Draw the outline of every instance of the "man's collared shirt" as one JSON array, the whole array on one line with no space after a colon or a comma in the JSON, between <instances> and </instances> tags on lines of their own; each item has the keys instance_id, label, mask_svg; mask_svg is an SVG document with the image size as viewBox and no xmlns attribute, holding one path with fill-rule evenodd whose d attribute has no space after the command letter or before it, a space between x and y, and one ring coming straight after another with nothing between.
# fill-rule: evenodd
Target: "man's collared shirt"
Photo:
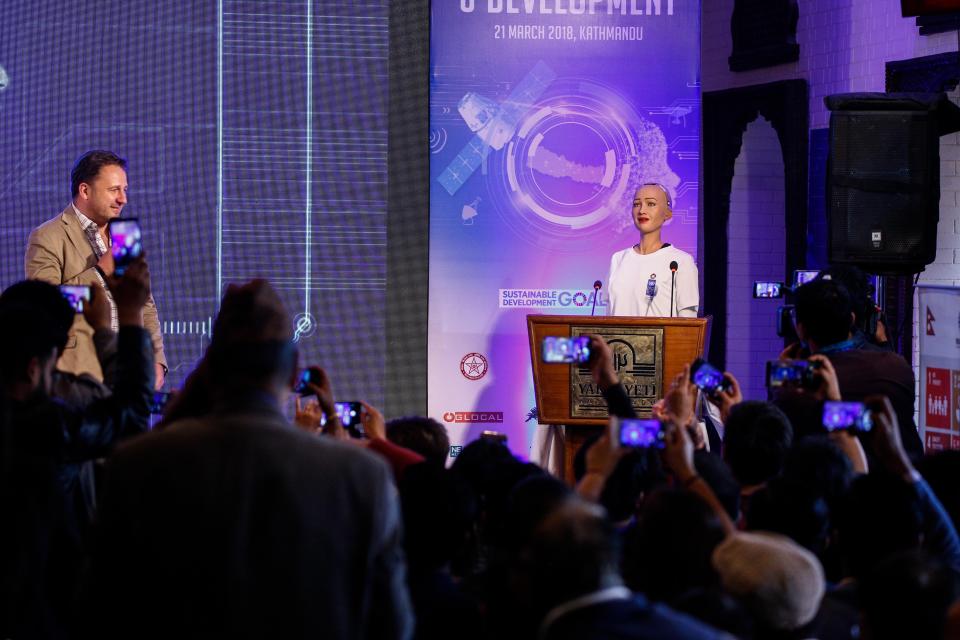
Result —
<instances>
[{"instance_id":1,"label":"man's collared shirt","mask_svg":"<svg viewBox=\"0 0 960 640\"><path fill-rule=\"evenodd\" d=\"M98 260L109 250L95 222L94 222L80 212L74 203L70 203ZM95 274L105 293L110 307L110 319L112 332L119 332L118 310L116 304L100 270L95 268Z\"/></svg>"}]
</instances>

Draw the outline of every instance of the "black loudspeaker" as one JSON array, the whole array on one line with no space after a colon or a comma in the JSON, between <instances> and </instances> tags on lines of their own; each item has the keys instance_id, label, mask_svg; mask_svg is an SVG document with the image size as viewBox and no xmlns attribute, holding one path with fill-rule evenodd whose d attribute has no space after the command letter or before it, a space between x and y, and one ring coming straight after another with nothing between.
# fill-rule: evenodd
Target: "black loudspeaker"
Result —
<instances>
[{"instance_id":1,"label":"black loudspeaker","mask_svg":"<svg viewBox=\"0 0 960 640\"><path fill-rule=\"evenodd\" d=\"M960 110L941 94L846 94L826 97L826 103L831 112L827 186L827 213L829 229L829 256L831 263L856 265L871 273L896 275L920 272L935 259L940 190L939 137L958 129Z\"/></svg>"}]
</instances>

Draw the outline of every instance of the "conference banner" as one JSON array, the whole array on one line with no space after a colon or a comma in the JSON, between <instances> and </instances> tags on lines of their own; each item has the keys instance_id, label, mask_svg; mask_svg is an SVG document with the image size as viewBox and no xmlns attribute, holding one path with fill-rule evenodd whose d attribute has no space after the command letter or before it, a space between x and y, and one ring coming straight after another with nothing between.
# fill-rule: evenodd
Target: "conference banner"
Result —
<instances>
[{"instance_id":1,"label":"conference banner","mask_svg":"<svg viewBox=\"0 0 960 640\"><path fill-rule=\"evenodd\" d=\"M919 365L918 376L920 384L919 421L920 434L927 452L949 449L960 449L960 288L920 285L917 289L919 317L918 331L919 339Z\"/></svg>"},{"instance_id":2,"label":"conference banner","mask_svg":"<svg viewBox=\"0 0 960 640\"><path fill-rule=\"evenodd\" d=\"M432 3L430 126L431 177L428 390L428 414L446 424L455 458L463 445L488 430L504 433L513 452L528 457L538 430L526 320L527 314L607 315L605 286L612 254L639 241L630 211L637 186L652 182L662 184L673 197L673 218L663 230L664 240L696 256L700 103L699 64L700 0L446 0ZM594 281L603 285L596 296Z\"/></svg>"}]
</instances>

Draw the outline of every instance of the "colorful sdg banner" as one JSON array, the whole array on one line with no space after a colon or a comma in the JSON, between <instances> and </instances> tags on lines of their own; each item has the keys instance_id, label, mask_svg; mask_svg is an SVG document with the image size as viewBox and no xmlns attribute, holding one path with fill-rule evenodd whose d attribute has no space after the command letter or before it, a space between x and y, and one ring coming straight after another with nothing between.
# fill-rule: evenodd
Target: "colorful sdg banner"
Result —
<instances>
[{"instance_id":1,"label":"colorful sdg banner","mask_svg":"<svg viewBox=\"0 0 960 640\"><path fill-rule=\"evenodd\" d=\"M918 331L918 377L920 389L918 408L920 434L927 453L947 449L960 449L960 288L922 285L917 290L919 316Z\"/></svg>"},{"instance_id":2,"label":"colorful sdg banner","mask_svg":"<svg viewBox=\"0 0 960 640\"><path fill-rule=\"evenodd\" d=\"M700 104L699 64L700 0L443 0L432 2L430 126L431 190L428 386L428 414L444 423L450 433L452 458L484 431L504 432L514 453L537 460L536 442L546 428L537 424L526 314L607 314L605 288L595 297L594 280L606 282L611 254L640 240L629 213L635 189L646 182L662 183L673 196L674 218L664 230L664 239L696 257Z\"/></svg>"}]
</instances>

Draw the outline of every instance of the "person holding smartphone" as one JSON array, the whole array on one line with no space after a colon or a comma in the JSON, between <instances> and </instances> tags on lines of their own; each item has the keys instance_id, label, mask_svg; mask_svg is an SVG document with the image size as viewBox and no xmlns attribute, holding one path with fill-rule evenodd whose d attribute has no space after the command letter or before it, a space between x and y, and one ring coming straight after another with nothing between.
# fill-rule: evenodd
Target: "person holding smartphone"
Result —
<instances>
[{"instance_id":1,"label":"person holding smartphone","mask_svg":"<svg viewBox=\"0 0 960 640\"><path fill-rule=\"evenodd\" d=\"M111 308L111 327L115 333L118 329L117 308L105 280L115 272L108 231L108 222L119 217L127 201L126 160L109 151L95 150L82 154L71 171L71 201L61 213L33 230L28 240L25 258L26 278L40 280L56 285L66 284L98 286L105 293ZM103 374L93 342L93 330L79 314L70 334L67 346L57 364L57 369L78 375L86 373L103 382ZM157 309L151 294L143 311L144 328L150 333L154 349L157 390L162 387L167 367Z\"/></svg>"},{"instance_id":2,"label":"person holding smartphone","mask_svg":"<svg viewBox=\"0 0 960 640\"><path fill-rule=\"evenodd\" d=\"M699 306L699 282L697 265L689 254L662 240L662 228L672 217L672 198L667 189L659 183L647 183L637 189L633 200L632 219L641 236L640 241L630 247L617 252L612 256L608 281L610 304L610 316L696 317Z\"/></svg>"}]
</instances>

